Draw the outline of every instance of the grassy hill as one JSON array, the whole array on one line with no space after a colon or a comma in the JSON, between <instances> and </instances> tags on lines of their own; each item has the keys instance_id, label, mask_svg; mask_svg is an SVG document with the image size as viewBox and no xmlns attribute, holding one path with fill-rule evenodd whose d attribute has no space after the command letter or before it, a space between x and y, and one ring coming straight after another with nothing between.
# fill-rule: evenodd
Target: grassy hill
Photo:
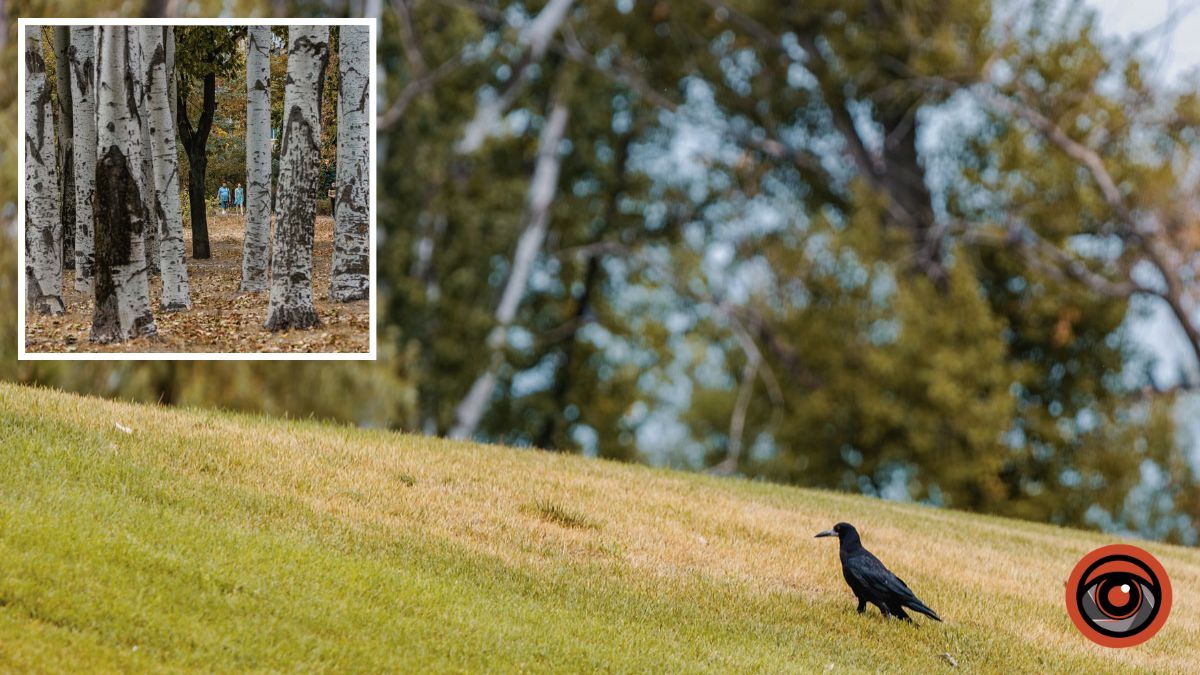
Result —
<instances>
[{"instance_id":1,"label":"grassy hill","mask_svg":"<svg viewBox=\"0 0 1200 675\"><path fill-rule=\"evenodd\" d=\"M379 670L836 671L872 670L926 672L951 669L946 653L963 669L974 671L1045 671L1188 670L1200 664L1200 550L1147 544L1169 571L1175 590L1175 608L1162 633L1141 647L1117 651L1094 646L1075 631L1062 608L1062 581L1081 554L1111 539L1095 534L828 493L662 471L566 456L297 422L122 404L0 384L0 670ZM860 616L839 574L835 541L811 537L840 519L855 523L870 547L944 617L945 624L885 622L876 611Z\"/></svg>"}]
</instances>

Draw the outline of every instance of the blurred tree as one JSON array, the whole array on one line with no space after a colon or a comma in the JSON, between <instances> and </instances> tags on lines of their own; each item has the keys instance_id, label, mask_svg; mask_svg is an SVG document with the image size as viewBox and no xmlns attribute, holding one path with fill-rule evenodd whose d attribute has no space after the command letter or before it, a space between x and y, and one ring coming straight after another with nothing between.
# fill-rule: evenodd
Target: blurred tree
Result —
<instances>
[{"instance_id":1,"label":"blurred tree","mask_svg":"<svg viewBox=\"0 0 1200 675\"><path fill-rule=\"evenodd\" d=\"M1004 184L1058 198L1021 217L1030 228L1052 229L1077 213L1101 221L1095 188L1079 191L1062 176L1078 176L1069 156L1047 160L1010 109L994 116L995 130L976 129L958 145L921 143L1005 59L1037 82L1071 82L1111 113L1109 135L1120 137L1124 102L1105 101L1097 77L1122 75L1130 56L1092 43L1085 9L1056 3L1036 3L1026 25L999 36L990 3L965 2L783 4L708 0L694 4L450 3L400 2L386 19L380 55L394 89L382 115L385 183L400 188L382 207L385 283L402 334L420 343L423 429L449 430L454 406L479 378L477 347L495 325L488 313L506 289L524 217L522 194L534 175L532 161L512 165L513 148L531 148L550 85L573 70L570 142L543 247L516 318L505 327L504 355L477 434L485 438L674 463L717 463L720 470L1063 522L1086 522L1095 507L1111 512L1136 482L1142 456L1115 445L1112 439L1155 436L1145 416L1127 414L1134 391L1116 375L1137 354L1126 335L1127 303L1079 282L1072 256L1034 263L1001 232L1029 200L1004 196ZM700 143L701 176L680 175L655 157L674 157L681 142ZM994 156L1020 167L1021 179L983 170ZM1073 226L1048 239L1060 247L1089 229ZM683 439L663 407L680 409ZM1018 59L1014 43L1046 50ZM1075 73L1032 72L1034 62ZM716 267L712 258L724 250L734 256Z\"/></svg>"}]
</instances>

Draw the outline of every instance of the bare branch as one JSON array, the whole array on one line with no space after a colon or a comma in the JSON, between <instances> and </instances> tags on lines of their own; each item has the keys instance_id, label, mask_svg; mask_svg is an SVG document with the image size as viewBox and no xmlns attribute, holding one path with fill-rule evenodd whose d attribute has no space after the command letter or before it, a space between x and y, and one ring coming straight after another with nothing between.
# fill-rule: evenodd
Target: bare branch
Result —
<instances>
[{"instance_id":1,"label":"bare branch","mask_svg":"<svg viewBox=\"0 0 1200 675\"><path fill-rule=\"evenodd\" d=\"M433 70L425 73L423 76L409 80L386 111L377 119L377 127L380 132L387 131L393 127L401 118L409 105L418 97L430 91L440 81L460 69L464 64L463 55L461 54L454 58L442 63Z\"/></svg>"},{"instance_id":2,"label":"bare branch","mask_svg":"<svg viewBox=\"0 0 1200 675\"><path fill-rule=\"evenodd\" d=\"M460 154L470 154L478 150L505 113L529 84L529 66L540 61L549 44L565 21L575 0L550 0L537 16L520 32L517 43L523 47L522 55L514 67L512 76L507 86L499 96L478 106L474 117L466 126L454 150Z\"/></svg>"},{"instance_id":3,"label":"bare branch","mask_svg":"<svg viewBox=\"0 0 1200 675\"><path fill-rule=\"evenodd\" d=\"M451 438L462 439L471 437L478 427L495 387L498 369L503 363L508 331L515 319L518 307L526 292L529 276L546 237L553 199L557 186L561 162L559 151L568 119L568 107L559 100L554 100L539 139L537 163L529 186L529 221L518 242L510 274L495 313L495 324L487 340L487 345L490 355L485 371L476 378L467 394L456 407L454 424L449 434Z\"/></svg>"},{"instance_id":4,"label":"bare branch","mask_svg":"<svg viewBox=\"0 0 1200 675\"><path fill-rule=\"evenodd\" d=\"M1140 220L1126 204L1118 186L1098 153L1073 139L1048 118L1030 106L1004 95L989 85L979 85L972 90L983 100L998 110L1025 121L1069 158L1086 168L1098 186L1105 201L1122 225L1123 237L1128 243L1139 247L1146 259L1159 271L1166 288L1152 292L1165 301L1188 338L1196 362L1200 366L1200 332L1193 309L1186 306L1184 299L1186 290L1177 265L1172 262L1174 255L1169 244L1165 242L1161 224L1153 213Z\"/></svg>"},{"instance_id":5,"label":"bare branch","mask_svg":"<svg viewBox=\"0 0 1200 675\"><path fill-rule=\"evenodd\" d=\"M746 363L742 370L741 381L730 420L727 444L726 457L718 464L710 469L710 473L717 475L730 475L736 472L742 450L744 430L747 414L753 391L753 386L760 363L760 357L748 355Z\"/></svg>"}]
</instances>

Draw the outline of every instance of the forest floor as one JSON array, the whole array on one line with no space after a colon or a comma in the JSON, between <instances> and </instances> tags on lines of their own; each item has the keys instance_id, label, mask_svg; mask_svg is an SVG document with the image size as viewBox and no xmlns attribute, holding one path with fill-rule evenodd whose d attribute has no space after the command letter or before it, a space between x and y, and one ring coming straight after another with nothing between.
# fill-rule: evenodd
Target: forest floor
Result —
<instances>
[{"instance_id":1,"label":"forest floor","mask_svg":"<svg viewBox=\"0 0 1200 675\"><path fill-rule=\"evenodd\" d=\"M26 314L26 351L58 353L101 352L119 353L156 352L278 353L283 352L323 353L364 353L369 351L369 299L342 304L328 301L332 252L332 217L317 216L313 261L314 305L323 325L311 330L272 332L264 328L269 292L240 293L244 222L241 216L210 214L208 221L212 258L198 261L191 257L190 234L185 234L192 309L185 312L163 312L158 309L161 284L157 278L151 280L151 304L159 334L118 344L98 345L88 341L95 298L74 290L73 270L64 271L64 298L68 312L56 317Z\"/></svg>"},{"instance_id":2,"label":"forest floor","mask_svg":"<svg viewBox=\"0 0 1200 675\"><path fill-rule=\"evenodd\" d=\"M1140 542L1164 564L1174 588L1174 605L1163 629L1147 643L1130 649L1103 649L1076 632L1064 609L1063 581L1082 554L1120 537L915 505L547 453L299 421L120 403L0 383L0 662L0 671L576 672L950 672L955 665L963 672L1195 672L1200 632L1200 550ZM840 573L836 540L812 537L840 520L857 524L866 544L944 618L945 623L886 621L874 610L860 616Z\"/></svg>"}]
</instances>

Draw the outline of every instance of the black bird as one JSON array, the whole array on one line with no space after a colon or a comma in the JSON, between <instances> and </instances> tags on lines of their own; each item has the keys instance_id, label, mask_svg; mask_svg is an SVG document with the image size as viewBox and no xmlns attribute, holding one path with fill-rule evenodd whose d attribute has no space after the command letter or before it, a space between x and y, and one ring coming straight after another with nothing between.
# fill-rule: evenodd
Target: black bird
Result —
<instances>
[{"instance_id":1,"label":"black bird","mask_svg":"<svg viewBox=\"0 0 1200 675\"><path fill-rule=\"evenodd\" d=\"M818 533L815 537L838 536L840 543L840 557L844 578L858 599L858 613L864 612L868 602L877 606L885 618L892 616L911 621L904 608L911 609L937 621L942 621L934 611L917 598L905 583L882 564L875 556L862 546L858 532L852 525L843 522L837 524L830 530Z\"/></svg>"}]
</instances>

